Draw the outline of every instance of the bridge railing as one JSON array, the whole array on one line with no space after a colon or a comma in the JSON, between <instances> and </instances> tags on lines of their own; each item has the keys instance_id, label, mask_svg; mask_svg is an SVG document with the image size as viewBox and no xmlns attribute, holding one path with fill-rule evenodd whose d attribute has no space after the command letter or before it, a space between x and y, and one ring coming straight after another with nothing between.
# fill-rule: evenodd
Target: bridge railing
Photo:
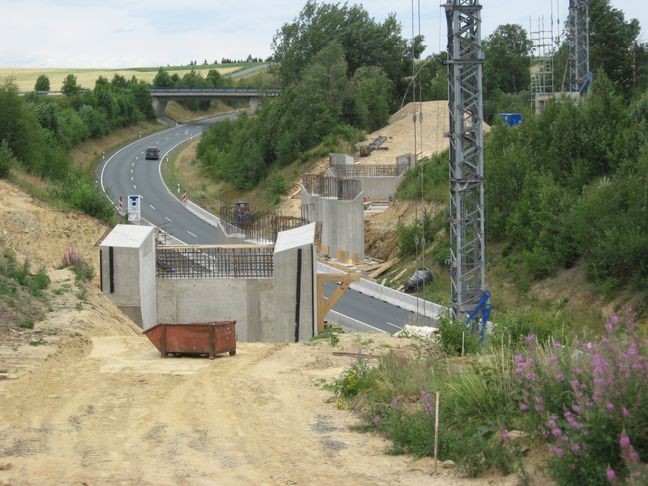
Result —
<instances>
[{"instance_id":1,"label":"bridge railing","mask_svg":"<svg viewBox=\"0 0 648 486\"><path fill-rule=\"evenodd\" d=\"M154 88L149 91L152 96L162 95L195 94L233 95L252 96L276 96L280 94L281 90L276 88L270 89L246 88Z\"/></svg>"}]
</instances>

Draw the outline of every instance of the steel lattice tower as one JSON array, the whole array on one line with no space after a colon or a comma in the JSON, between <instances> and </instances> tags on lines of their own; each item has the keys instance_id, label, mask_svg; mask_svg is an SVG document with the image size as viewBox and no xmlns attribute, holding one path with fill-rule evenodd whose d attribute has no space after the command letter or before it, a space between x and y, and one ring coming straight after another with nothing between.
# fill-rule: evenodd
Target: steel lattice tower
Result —
<instances>
[{"instance_id":1,"label":"steel lattice tower","mask_svg":"<svg viewBox=\"0 0 648 486\"><path fill-rule=\"evenodd\" d=\"M569 7L568 32L569 44L569 59L570 91L575 92L582 92L590 74L589 18L589 0L570 0Z\"/></svg>"},{"instance_id":2,"label":"steel lattice tower","mask_svg":"<svg viewBox=\"0 0 648 486\"><path fill-rule=\"evenodd\" d=\"M450 0L445 6L448 28L448 52L450 168L450 231L451 253L450 269L451 277L451 309L454 317L461 318L471 312L479 302L485 290L486 282L486 261L484 227L483 118L483 106L482 83L484 57L481 46L481 6L478 0Z\"/></svg>"}]
</instances>

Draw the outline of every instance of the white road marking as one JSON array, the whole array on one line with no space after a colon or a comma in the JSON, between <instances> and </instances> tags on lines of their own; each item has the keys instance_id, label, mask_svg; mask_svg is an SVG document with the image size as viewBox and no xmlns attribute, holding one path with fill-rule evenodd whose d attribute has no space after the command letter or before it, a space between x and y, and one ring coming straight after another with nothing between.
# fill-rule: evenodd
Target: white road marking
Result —
<instances>
[{"instance_id":1,"label":"white road marking","mask_svg":"<svg viewBox=\"0 0 648 486\"><path fill-rule=\"evenodd\" d=\"M136 156L136 160L140 159L139 158L139 156Z\"/></svg>"},{"instance_id":2,"label":"white road marking","mask_svg":"<svg viewBox=\"0 0 648 486\"><path fill-rule=\"evenodd\" d=\"M134 170L132 167L130 172L132 173L130 174L133 174Z\"/></svg>"},{"instance_id":3,"label":"white road marking","mask_svg":"<svg viewBox=\"0 0 648 486\"><path fill-rule=\"evenodd\" d=\"M388 332L382 329L380 329L371 325L358 320L343 314L339 313L335 311L330 311L331 313L340 315L341 316L345 318L346 320L354 322L355 324L365 326L379 332L388 334Z\"/></svg>"},{"instance_id":4,"label":"white road marking","mask_svg":"<svg viewBox=\"0 0 648 486\"><path fill-rule=\"evenodd\" d=\"M149 204L149 207L154 210L156 210L156 208L152 205Z\"/></svg>"},{"instance_id":5,"label":"white road marking","mask_svg":"<svg viewBox=\"0 0 648 486\"><path fill-rule=\"evenodd\" d=\"M168 222L172 222L174 221L169 218L165 216L164 219L168 221Z\"/></svg>"},{"instance_id":6,"label":"white road marking","mask_svg":"<svg viewBox=\"0 0 648 486\"><path fill-rule=\"evenodd\" d=\"M187 233L196 238L198 238L196 237L198 236L193 233L187 230Z\"/></svg>"},{"instance_id":7,"label":"white road marking","mask_svg":"<svg viewBox=\"0 0 648 486\"><path fill-rule=\"evenodd\" d=\"M389 322L386 322L386 324L391 326L399 330L402 330L402 327Z\"/></svg>"},{"instance_id":8,"label":"white road marking","mask_svg":"<svg viewBox=\"0 0 648 486\"><path fill-rule=\"evenodd\" d=\"M136 185L133 185L134 189L137 189Z\"/></svg>"},{"instance_id":9,"label":"white road marking","mask_svg":"<svg viewBox=\"0 0 648 486\"><path fill-rule=\"evenodd\" d=\"M132 175L131 177L131 181L134 181L134 179Z\"/></svg>"}]
</instances>

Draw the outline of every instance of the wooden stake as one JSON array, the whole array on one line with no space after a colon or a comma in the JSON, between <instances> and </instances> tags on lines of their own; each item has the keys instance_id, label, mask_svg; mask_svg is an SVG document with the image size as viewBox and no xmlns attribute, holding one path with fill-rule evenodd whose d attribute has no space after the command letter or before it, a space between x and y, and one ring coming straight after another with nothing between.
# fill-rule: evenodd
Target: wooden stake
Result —
<instances>
[{"instance_id":1,"label":"wooden stake","mask_svg":"<svg viewBox=\"0 0 648 486\"><path fill-rule=\"evenodd\" d=\"M437 391L435 394L435 418L434 441L434 472L436 475L437 471L438 449L438 440L439 418L439 411L440 393Z\"/></svg>"},{"instance_id":2,"label":"wooden stake","mask_svg":"<svg viewBox=\"0 0 648 486\"><path fill-rule=\"evenodd\" d=\"M464 356L465 342L465 331L463 331L462 334L462 339L461 354L462 358Z\"/></svg>"}]
</instances>

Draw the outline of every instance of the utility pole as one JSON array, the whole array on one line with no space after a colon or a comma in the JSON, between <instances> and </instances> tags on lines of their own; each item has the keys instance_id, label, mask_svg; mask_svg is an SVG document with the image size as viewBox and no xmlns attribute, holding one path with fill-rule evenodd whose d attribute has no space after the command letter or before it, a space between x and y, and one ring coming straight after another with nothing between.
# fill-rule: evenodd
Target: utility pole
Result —
<instances>
[{"instance_id":1,"label":"utility pole","mask_svg":"<svg viewBox=\"0 0 648 486\"><path fill-rule=\"evenodd\" d=\"M569 46L569 59L570 91L584 94L588 87L591 81L590 58L589 27L590 22L589 15L589 0L570 0L569 5L569 20L568 24Z\"/></svg>"},{"instance_id":2,"label":"utility pole","mask_svg":"<svg viewBox=\"0 0 648 486\"><path fill-rule=\"evenodd\" d=\"M486 294L486 260L484 222L483 117L483 102L482 83L484 58L481 46L481 6L478 0L449 0L445 5L448 29L448 74L449 116L450 213L449 217L451 252L450 262L451 284L451 310L454 318L462 319L472 313Z\"/></svg>"}]
</instances>

